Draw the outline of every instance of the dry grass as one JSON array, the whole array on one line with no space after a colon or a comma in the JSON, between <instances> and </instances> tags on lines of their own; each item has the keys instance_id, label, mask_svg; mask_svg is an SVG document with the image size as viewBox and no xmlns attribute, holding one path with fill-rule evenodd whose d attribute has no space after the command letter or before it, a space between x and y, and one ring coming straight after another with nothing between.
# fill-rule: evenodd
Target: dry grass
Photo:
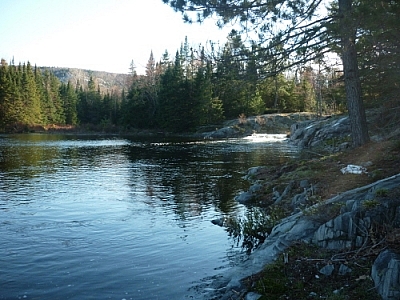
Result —
<instances>
[{"instance_id":1,"label":"dry grass","mask_svg":"<svg viewBox=\"0 0 400 300\"><path fill-rule=\"evenodd\" d=\"M321 166L321 170L317 175L314 180L318 182L322 188L321 195L323 199L327 199L339 193L371 183L377 180L382 179L400 173L400 150L395 139L378 142L371 142L361 147L341 153L332 158L325 159ZM368 173L363 175L347 174L343 175L340 171L341 168L346 166L350 164L366 166Z\"/></svg>"}]
</instances>

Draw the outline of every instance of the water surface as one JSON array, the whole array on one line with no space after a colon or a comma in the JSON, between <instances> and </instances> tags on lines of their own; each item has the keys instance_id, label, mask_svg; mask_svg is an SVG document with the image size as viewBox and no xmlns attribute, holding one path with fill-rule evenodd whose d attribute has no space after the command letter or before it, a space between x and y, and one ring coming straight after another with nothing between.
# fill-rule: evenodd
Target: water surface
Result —
<instances>
[{"instance_id":1,"label":"water surface","mask_svg":"<svg viewBox=\"0 0 400 300\"><path fill-rule=\"evenodd\" d=\"M156 140L98 136L30 135L0 135L0 235L2 239L0 246L0 299L185 299L191 296L197 285L209 281L225 269L245 259L245 255L228 236L224 229L212 224L211 220L226 215L243 214L245 208L234 201L234 196L248 187L241 177L249 167L285 161L296 152L280 139L251 140L237 139L221 141L189 141L160 139Z\"/></svg>"}]
</instances>

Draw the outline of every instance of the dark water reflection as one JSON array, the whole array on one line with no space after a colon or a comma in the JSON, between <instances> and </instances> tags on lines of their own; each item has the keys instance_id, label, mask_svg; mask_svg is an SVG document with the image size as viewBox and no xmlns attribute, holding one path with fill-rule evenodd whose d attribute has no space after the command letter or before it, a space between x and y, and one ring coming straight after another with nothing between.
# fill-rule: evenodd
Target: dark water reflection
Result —
<instances>
[{"instance_id":1,"label":"dark water reflection","mask_svg":"<svg viewBox=\"0 0 400 300\"><path fill-rule=\"evenodd\" d=\"M185 299L190 293L189 288L212 278L224 269L238 262L243 256L240 249L235 248L224 229L213 225L210 221L222 215L242 214L245 208L232 200L238 192L246 187L241 174L249 167L285 161L295 152L284 143L255 143L242 140L216 141L177 141L85 136L39 135L0 135L0 234L2 241L0 248L0 299Z\"/></svg>"}]
</instances>

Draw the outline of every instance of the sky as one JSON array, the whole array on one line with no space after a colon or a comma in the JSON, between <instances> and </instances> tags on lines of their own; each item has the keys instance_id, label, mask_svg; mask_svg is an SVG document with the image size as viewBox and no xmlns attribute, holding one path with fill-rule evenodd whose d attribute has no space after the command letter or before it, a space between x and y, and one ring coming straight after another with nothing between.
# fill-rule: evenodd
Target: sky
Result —
<instances>
[{"instance_id":1,"label":"sky","mask_svg":"<svg viewBox=\"0 0 400 300\"><path fill-rule=\"evenodd\" d=\"M184 24L182 16L160 0L1 0L0 27L0 57L9 62L14 58L14 64L29 62L37 66L78 68L117 73L128 73L132 59L139 74L143 74L145 66L152 50L156 61L160 60L166 49L169 53L172 60L187 36L190 45L196 48L200 44L206 46L208 40L219 41L223 46L231 28L219 29L215 24L217 19L209 19L203 24Z\"/></svg>"}]
</instances>

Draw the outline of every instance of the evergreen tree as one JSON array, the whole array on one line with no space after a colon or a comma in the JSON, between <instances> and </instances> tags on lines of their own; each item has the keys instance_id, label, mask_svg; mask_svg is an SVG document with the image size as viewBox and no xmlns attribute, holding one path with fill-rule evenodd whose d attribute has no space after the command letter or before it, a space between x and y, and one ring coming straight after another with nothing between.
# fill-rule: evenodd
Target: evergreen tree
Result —
<instances>
[{"instance_id":1,"label":"evergreen tree","mask_svg":"<svg viewBox=\"0 0 400 300\"><path fill-rule=\"evenodd\" d=\"M151 51L149 59L146 65L146 67L145 71L147 84L150 86L154 86L155 84L155 73L156 75L155 69L155 65L156 67L154 56L152 51Z\"/></svg>"},{"instance_id":2,"label":"evergreen tree","mask_svg":"<svg viewBox=\"0 0 400 300\"><path fill-rule=\"evenodd\" d=\"M346 99L343 81L341 77L341 73L338 69L334 68L328 68L325 75L324 80L326 83L322 88L322 92L326 107L326 112L329 114L340 112L346 112Z\"/></svg>"},{"instance_id":3,"label":"evergreen tree","mask_svg":"<svg viewBox=\"0 0 400 300\"><path fill-rule=\"evenodd\" d=\"M398 84L400 77L399 64L400 66L400 34L398 29L400 28L400 3L397 1L360 1L355 9L357 14L363 17L358 19L359 35L357 47L357 51L360 55L360 72L366 105L380 105L383 103L384 107L393 108L398 107L399 102L398 97L400 93L400 88Z\"/></svg>"},{"instance_id":4,"label":"evergreen tree","mask_svg":"<svg viewBox=\"0 0 400 300\"><path fill-rule=\"evenodd\" d=\"M8 68L9 74L8 81L10 85L10 97L8 102L9 106L8 105L7 121L8 125L18 123L22 123L22 117L24 110L24 105L22 95L22 68L20 64L18 67L12 65Z\"/></svg>"},{"instance_id":5,"label":"evergreen tree","mask_svg":"<svg viewBox=\"0 0 400 300\"><path fill-rule=\"evenodd\" d=\"M316 98L315 79L316 75L313 71L311 67L305 67L300 73L300 82L298 86L297 93L301 100L299 108L300 111L313 111L317 112L316 102Z\"/></svg>"},{"instance_id":6,"label":"evergreen tree","mask_svg":"<svg viewBox=\"0 0 400 300\"><path fill-rule=\"evenodd\" d=\"M127 97L127 103L126 110L127 114L126 119L126 123L131 126L135 128L152 128L154 120L151 117L151 112L152 108L147 100L148 98L146 94L147 90L144 86L134 86L130 88Z\"/></svg>"},{"instance_id":7,"label":"evergreen tree","mask_svg":"<svg viewBox=\"0 0 400 300\"><path fill-rule=\"evenodd\" d=\"M165 52L164 52L160 63L161 71L159 75L161 76L166 70L170 65L171 67L171 63L168 51L166 49Z\"/></svg>"},{"instance_id":8,"label":"evergreen tree","mask_svg":"<svg viewBox=\"0 0 400 300\"><path fill-rule=\"evenodd\" d=\"M185 98L184 85L184 74L181 65L181 60L180 53L177 51L174 64L168 67L164 74L161 77L161 83L159 97L159 108L157 112L157 121L160 127L165 129L179 132L180 131L187 131L185 120L185 108L183 104Z\"/></svg>"},{"instance_id":9,"label":"evergreen tree","mask_svg":"<svg viewBox=\"0 0 400 300\"><path fill-rule=\"evenodd\" d=\"M65 119L64 106L61 99L60 90L60 83L58 79L53 74L46 70L43 76L41 74L37 74L36 77L37 85L40 86L41 94L41 104L43 119L43 124L65 124Z\"/></svg>"},{"instance_id":10,"label":"evergreen tree","mask_svg":"<svg viewBox=\"0 0 400 300\"><path fill-rule=\"evenodd\" d=\"M195 96L197 100L197 106L194 112L196 120L197 121L195 125L197 126L209 124L215 124L220 123L223 119L223 113L222 102L218 98L213 96L212 71L212 67L211 62L207 62L205 66L203 61L201 65L198 69L195 78L194 82L195 88Z\"/></svg>"},{"instance_id":11,"label":"evergreen tree","mask_svg":"<svg viewBox=\"0 0 400 300\"><path fill-rule=\"evenodd\" d=\"M146 102L149 109L148 114L145 115L150 119L153 119L155 115L157 109L158 103L159 77L157 73L155 61L152 50L149 59L146 65L146 72L144 88L143 93L144 101Z\"/></svg>"},{"instance_id":12,"label":"evergreen tree","mask_svg":"<svg viewBox=\"0 0 400 300\"><path fill-rule=\"evenodd\" d=\"M0 68L0 131L4 131L7 126L17 121L15 107L13 107L13 98L14 94L13 89L13 79L10 71L8 66L2 61Z\"/></svg>"},{"instance_id":13,"label":"evergreen tree","mask_svg":"<svg viewBox=\"0 0 400 300\"><path fill-rule=\"evenodd\" d=\"M35 75L29 62L25 67L25 63L22 68L21 92L23 104L23 111L20 117L22 122L22 123L31 125L36 124L42 124L42 119L40 103L40 95L36 83L35 79Z\"/></svg>"},{"instance_id":14,"label":"evergreen tree","mask_svg":"<svg viewBox=\"0 0 400 300\"><path fill-rule=\"evenodd\" d=\"M353 142L353 146L359 146L369 141L365 112L361 96L360 78L358 72L357 52L355 46L357 38L357 22L355 8L359 1L352 0L338 0L338 9L337 13L330 11L330 15L322 15L320 9L324 1L302 1L280 0L276 1L220 0L186 0L178 1L162 0L176 10L182 12L186 21L192 22L186 12L198 10L197 21L201 22L212 15L217 15L221 26L234 20L238 21L242 26L244 33L252 32L257 38L257 44L263 46L263 54L266 49L272 49L282 45L281 51L273 53L272 57L263 59L268 63L272 60L279 62L292 59L292 64L284 65L283 68L288 68L296 64L304 65L306 62L313 61L324 53L331 51L336 45L339 37L341 57L343 62L347 101L350 119ZM330 30L335 22L339 24L337 32Z\"/></svg>"},{"instance_id":15,"label":"evergreen tree","mask_svg":"<svg viewBox=\"0 0 400 300\"><path fill-rule=\"evenodd\" d=\"M250 115L263 113L265 109L263 101L260 95L258 84L258 62L256 57L251 55L245 48L240 36L236 32L232 32L229 36L226 44L218 60L216 74L217 82L216 93L218 98L222 100L226 118L236 118L241 114Z\"/></svg>"},{"instance_id":16,"label":"evergreen tree","mask_svg":"<svg viewBox=\"0 0 400 300\"><path fill-rule=\"evenodd\" d=\"M78 117L77 108L78 96L75 90L70 81L69 80L67 84L62 84L60 88L60 96L63 103L63 107L65 112L65 123L69 125L74 125L78 124Z\"/></svg>"},{"instance_id":17,"label":"evergreen tree","mask_svg":"<svg viewBox=\"0 0 400 300\"><path fill-rule=\"evenodd\" d=\"M95 81L91 75L88 84L87 90L83 90L82 85L80 88L79 98L78 105L78 116L79 120L83 123L98 124L101 122L103 115L102 98L99 90L96 86Z\"/></svg>"}]
</instances>

